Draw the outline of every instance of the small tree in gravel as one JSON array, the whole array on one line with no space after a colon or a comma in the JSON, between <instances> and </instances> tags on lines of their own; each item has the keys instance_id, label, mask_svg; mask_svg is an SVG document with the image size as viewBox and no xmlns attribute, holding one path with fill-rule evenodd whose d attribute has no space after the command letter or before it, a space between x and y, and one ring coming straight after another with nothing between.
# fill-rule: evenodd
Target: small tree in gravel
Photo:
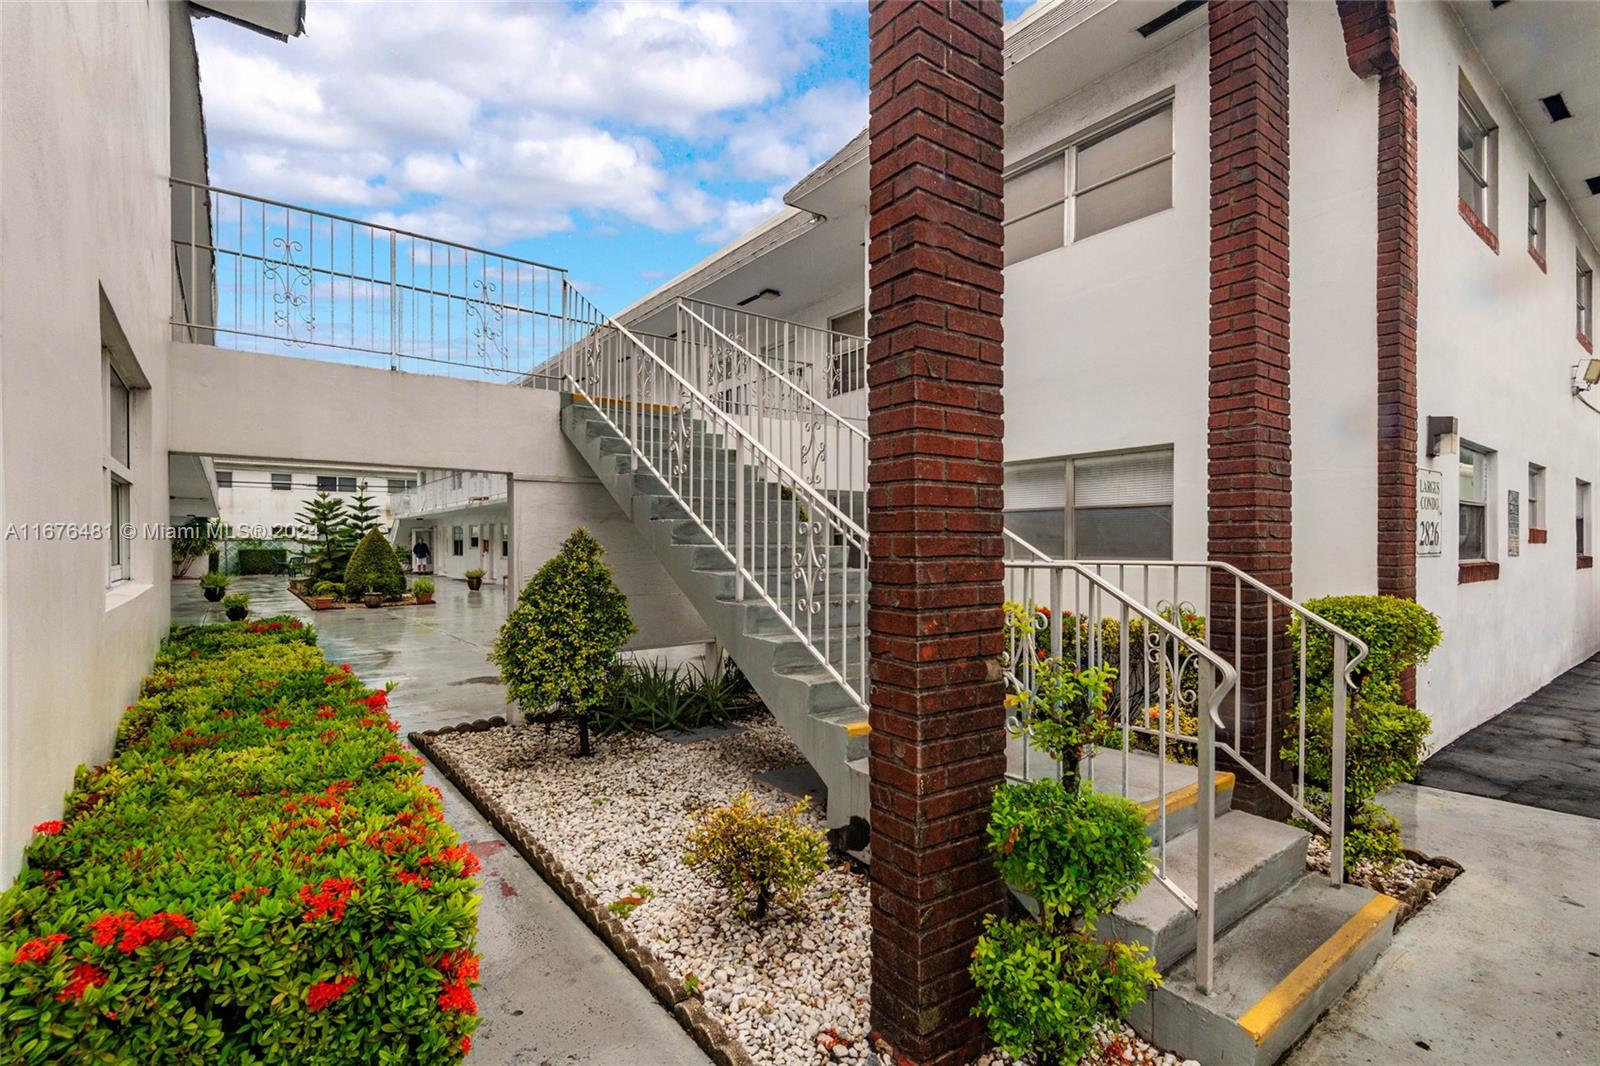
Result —
<instances>
[{"instance_id":1,"label":"small tree in gravel","mask_svg":"<svg viewBox=\"0 0 1600 1066\"><path fill-rule=\"evenodd\" d=\"M627 598L614 582L610 568L603 562L604 550L587 530L579 527L566 539L558 553L541 567L529 581L499 633L489 657L496 664L507 687L507 701L517 703L530 719L553 714L574 720L580 730L580 756L590 755L589 728L591 714L605 699L614 678L617 652L637 630L627 611Z\"/></svg>"},{"instance_id":2,"label":"small tree in gravel","mask_svg":"<svg viewBox=\"0 0 1600 1066\"><path fill-rule=\"evenodd\" d=\"M387 597L401 596L405 589L405 579L394 552L381 530L371 529L362 538L351 555L345 574L344 582L346 595L352 599L358 599L368 592L378 592Z\"/></svg>"},{"instance_id":3,"label":"small tree in gravel","mask_svg":"<svg viewBox=\"0 0 1600 1066\"><path fill-rule=\"evenodd\" d=\"M1077 1063L1092 1049L1096 1025L1122 1015L1144 999L1149 987L1161 980L1143 945L1101 941L1093 931L1096 919L1134 896L1150 877L1143 811L1136 803L1083 786L1069 787L1052 778L1000 788L994 795L987 834L1000 875L1011 885L1039 900L1041 914L1036 921L989 917L972 956L971 973L980 995L974 1012L985 1019L994 1042L1015 1058L1030 1054L1042 1066Z\"/></svg>"},{"instance_id":4,"label":"small tree in gravel","mask_svg":"<svg viewBox=\"0 0 1600 1066\"><path fill-rule=\"evenodd\" d=\"M790 912L796 910L805 891L826 866L828 851L824 834L800 820L809 807L808 797L783 810L769 811L758 806L751 794L741 793L730 805L712 808L702 813L691 830L683 862L732 894L753 920L765 920L774 902Z\"/></svg>"}]
</instances>

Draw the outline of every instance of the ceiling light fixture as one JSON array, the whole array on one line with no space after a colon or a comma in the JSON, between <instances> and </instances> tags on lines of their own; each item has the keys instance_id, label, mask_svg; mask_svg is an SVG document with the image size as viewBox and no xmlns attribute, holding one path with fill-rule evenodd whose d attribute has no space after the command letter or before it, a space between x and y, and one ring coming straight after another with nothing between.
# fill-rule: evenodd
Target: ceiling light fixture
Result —
<instances>
[{"instance_id":1,"label":"ceiling light fixture","mask_svg":"<svg viewBox=\"0 0 1600 1066\"><path fill-rule=\"evenodd\" d=\"M1544 106L1552 122L1557 122L1570 118L1572 114L1566 103L1562 94L1558 92L1540 99L1540 103Z\"/></svg>"}]
</instances>

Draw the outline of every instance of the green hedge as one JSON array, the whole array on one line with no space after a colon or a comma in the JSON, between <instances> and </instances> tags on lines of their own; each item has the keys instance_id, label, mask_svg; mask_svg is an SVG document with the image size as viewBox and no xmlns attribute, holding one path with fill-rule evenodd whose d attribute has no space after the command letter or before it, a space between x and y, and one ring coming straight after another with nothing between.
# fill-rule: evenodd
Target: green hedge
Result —
<instances>
[{"instance_id":1,"label":"green hedge","mask_svg":"<svg viewBox=\"0 0 1600 1066\"><path fill-rule=\"evenodd\" d=\"M0 1025L7 1062L401 1063L458 1061L469 1046L475 1018L476 859L444 822L438 792L423 784L416 758L397 743L385 691L364 689L348 670L327 664L310 628L290 617L173 630L119 729L116 755L105 766L80 769L62 820L40 823L14 886L0 898Z\"/></svg>"},{"instance_id":2,"label":"green hedge","mask_svg":"<svg viewBox=\"0 0 1600 1066\"><path fill-rule=\"evenodd\" d=\"M287 550L279 548L239 548L236 557L236 570L241 575L275 574L283 572L287 566Z\"/></svg>"}]
</instances>

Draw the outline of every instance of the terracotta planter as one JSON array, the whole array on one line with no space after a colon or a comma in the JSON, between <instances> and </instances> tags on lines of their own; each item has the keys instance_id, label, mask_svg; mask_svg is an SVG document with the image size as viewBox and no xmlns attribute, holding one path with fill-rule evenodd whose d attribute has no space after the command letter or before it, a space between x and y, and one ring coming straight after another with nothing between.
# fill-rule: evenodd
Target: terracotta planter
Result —
<instances>
[{"instance_id":1,"label":"terracotta planter","mask_svg":"<svg viewBox=\"0 0 1600 1066\"><path fill-rule=\"evenodd\" d=\"M367 608L378 608L382 606L383 600L383 595L379 592L368 592L363 595L362 601Z\"/></svg>"},{"instance_id":2,"label":"terracotta planter","mask_svg":"<svg viewBox=\"0 0 1600 1066\"><path fill-rule=\"evenodd\" d=\"M307 591L308 581L302 578L296 578L290 580L288 587L292 593L304 595Z\"/></svg>"},{"instance_id":3,"label":"terracotta planter","mask_svg":"<svg viewBox=\"0 0 1600 1066\"><path fill-rule=\"evenodd\" d=\"M211 602L219 602L223 597L225 593L225 588L215 588L207 587L202 589L205 599Z\"/></svg>"},{"instance_id":4,"label":"terracotta planter","mask_svg":"<svg viewBox=\"0 0 1600 1066\"><path fill-rule=\"evenodd\" d=\"M244 620L248 615L249 611L248 607L231 607L226 610L226 615L229 620L235 622Z\"/></svg>"},{"instance_id":5,"label":"terracotta planter","mask_svg":"<svg viewBox=\"0 0 1600 1066\"><path fill-rule=\"evenodd\" d=\"M482 584L482 577L468 577L466 579L469 590L476 591L480 589Z\"/></svg>"},{"instance_id":6,"label":"terracotta planter","mask_svg":"<svg viewBox=\"0 0 1600 1066\"><path fill-rule=\"evenodd\" d=\"M335 599L331 596L315 596L312 601L313 610L326 610L333 609L335 605Z\"/></svg>"},{"instance_id":7,"label":"terracotta planter","mask_svg":"<svg viewBox=\"0 0 1600 1066\"><path fill-rule=\"evenodd\" d=\"M433 604L433 594L429 593L415 593L415 602L420 605Z\"/></svg>"}]
</instances>

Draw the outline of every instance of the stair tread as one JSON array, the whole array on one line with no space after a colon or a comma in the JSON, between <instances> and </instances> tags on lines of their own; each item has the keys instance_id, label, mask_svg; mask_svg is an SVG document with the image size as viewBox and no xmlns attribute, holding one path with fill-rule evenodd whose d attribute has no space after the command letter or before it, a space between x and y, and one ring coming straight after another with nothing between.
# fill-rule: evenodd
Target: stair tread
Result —
<instances>
[{"instance_id":1,"label":"stair tread","mask_svg":"<svg viewBox=\"0 0 1600 1066\"><path fill-rule=\"evenodd\" d=\"M1299 969L1306 963L1337 962L1393 917L1399 902L1359 885L1332 886L1322 874L1309 873L1225 931L1216 939L1214 984L1209 998L1194 992L1193 956L1169 973L1168 987L1188 990L1204 1000L1207 1010L1240 1019L1270 996L1282 998L1301 990L1283 987L1293 979L1298 982L1316 976Z\"/></svg>"}]
</instances>

